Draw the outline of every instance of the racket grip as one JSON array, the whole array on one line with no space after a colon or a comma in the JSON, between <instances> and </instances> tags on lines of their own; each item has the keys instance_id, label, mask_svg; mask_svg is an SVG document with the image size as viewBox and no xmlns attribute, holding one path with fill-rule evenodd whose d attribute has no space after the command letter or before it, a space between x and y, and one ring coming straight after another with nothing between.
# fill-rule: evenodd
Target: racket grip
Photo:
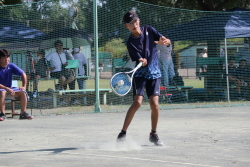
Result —
<instances>
[{"instance_id":1,"label":"racket grip","mask_svg":"<svg viewBox=\"0 0 250 167\"><path fill-rule=\"evenodd\" d=\"M140 62L137 66L136 68L140 68L142 66L142 62Z\"/></svg>"}]
</instances>

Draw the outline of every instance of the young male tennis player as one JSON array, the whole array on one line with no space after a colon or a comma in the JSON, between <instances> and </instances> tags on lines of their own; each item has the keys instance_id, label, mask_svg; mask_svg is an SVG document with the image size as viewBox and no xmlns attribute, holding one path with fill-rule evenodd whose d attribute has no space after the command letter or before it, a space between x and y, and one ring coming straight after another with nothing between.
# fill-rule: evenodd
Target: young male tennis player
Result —
<instances>
[{"instance_id":1,"label":"young male tennis player","mask_svg":"<svg viewBox=\"0 0 250 167\"><path fill-rule=\"evenodd\" d=\"M135 113L140 107L142 103L144 94L144 88L146 88L147 95L150 100L150 106L152 111L151 116L151 124L152 128L149 139L153 143L158 146L163 146L163 142L159 138L156 132L158 122L159 112L158 102L160 91L161 73L159 67L156 45L156 43L167 46L171 44L170 40L165 37L154 29L152 26L148 25L140 27L140 20L137 14L132 11L128 11L123 18L124 25L131 33L131 34L127 42L127 48L132 61L136 61L136 66L139 62L143 62L142 67L138 69L135 73L133 81L133 96L134 100L133 103L127 112L123 127L117 138L117 141L124 141L126 136L126 132L129 125L133 118Z\"/></svg>"}]
</instances>

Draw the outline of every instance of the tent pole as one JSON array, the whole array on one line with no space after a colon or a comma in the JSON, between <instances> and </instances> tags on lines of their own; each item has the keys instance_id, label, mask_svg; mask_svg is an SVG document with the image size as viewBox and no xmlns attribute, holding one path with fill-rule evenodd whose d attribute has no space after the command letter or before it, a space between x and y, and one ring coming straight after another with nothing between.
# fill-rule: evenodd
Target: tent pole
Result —
<instances>
[{"instance_id":1,"label":"tent pole","mask_svg":"<svg viewBox=\"0 0 250 167\"><path fill-rule=\"evenodd\" d=\"M226 71L226 75L227 89L227 99L229 103L230 101L230 97L229 86L228 71L228 64L227 49L227 40L225 37L225 59Z\"/></svg>"}]
</instances>

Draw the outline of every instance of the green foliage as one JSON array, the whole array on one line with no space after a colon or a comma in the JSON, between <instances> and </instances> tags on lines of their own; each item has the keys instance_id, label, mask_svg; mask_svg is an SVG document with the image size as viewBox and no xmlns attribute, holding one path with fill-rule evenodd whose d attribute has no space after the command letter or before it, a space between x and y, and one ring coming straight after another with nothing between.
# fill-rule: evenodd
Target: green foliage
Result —
<instances>
[{"instance_id":1,"label":"green foliage","mask_svg":"<svg viewBox=\"0 0 250 167\"><path fill-rule=\"evenodd\" d=\"M245 0L215 0L217 1L211 0L137 0L139 1L156 5L158 5L170 7L185 9L193 10L210 11L223 11L231 9L235 7L249 8L250 6L250 2Z\"/></svg>"},{"instance_id":2,"label":"green foliage","mask_svg":"<svg viewBox=\"0 0 250 167\"><path fill-rule=\"evenodd\" d=\"M11 5L18 4L22 4L22 0L1 0L0 3L0 4L5 5Z\"/></svg>"},{"instance_id":3,"label":"green foliage","mask_svg":"<svg viewBox=\"0 0 250 167\"><path fill-rule=\"evenodd\" d=\"M193 41L178 41L174 42L174 50L177 51L185 48L189 46L194 44Z\"/></svg>"},{"instance_id":4,"label":"green foliage","mask_svg":"<svg viewBox=\"0 0 250 167\"><path fill-rule=\"evenodd\" d=\"M127 49L124 43L123 44L123 39L119 38L118 39L116 38L117 39L112 39L111 41L106 43L105 47L105 51L112 53L112 58L122 58L124 54L127 50Z\"/></svg>"}]
</instances>

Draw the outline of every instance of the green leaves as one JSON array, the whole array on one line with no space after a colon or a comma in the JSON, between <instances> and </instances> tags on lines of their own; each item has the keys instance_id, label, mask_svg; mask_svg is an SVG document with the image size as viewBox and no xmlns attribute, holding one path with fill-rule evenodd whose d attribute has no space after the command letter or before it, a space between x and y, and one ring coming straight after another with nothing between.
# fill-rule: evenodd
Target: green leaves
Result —
<instances>
[{"instance_id":1,"label":"green leaves","mask_svg":"<svg viewBox=\"0 0 250 167\"><path fill-rule=\"evenodd\" d=\"M122 58L124 54L127 50L127 49L124 43L123 44L123 39L119 38L115 38L113 39L109 42L106 43L105 47L105 51L112 53L112 58Z\"/></svg>"}]
</instances>

